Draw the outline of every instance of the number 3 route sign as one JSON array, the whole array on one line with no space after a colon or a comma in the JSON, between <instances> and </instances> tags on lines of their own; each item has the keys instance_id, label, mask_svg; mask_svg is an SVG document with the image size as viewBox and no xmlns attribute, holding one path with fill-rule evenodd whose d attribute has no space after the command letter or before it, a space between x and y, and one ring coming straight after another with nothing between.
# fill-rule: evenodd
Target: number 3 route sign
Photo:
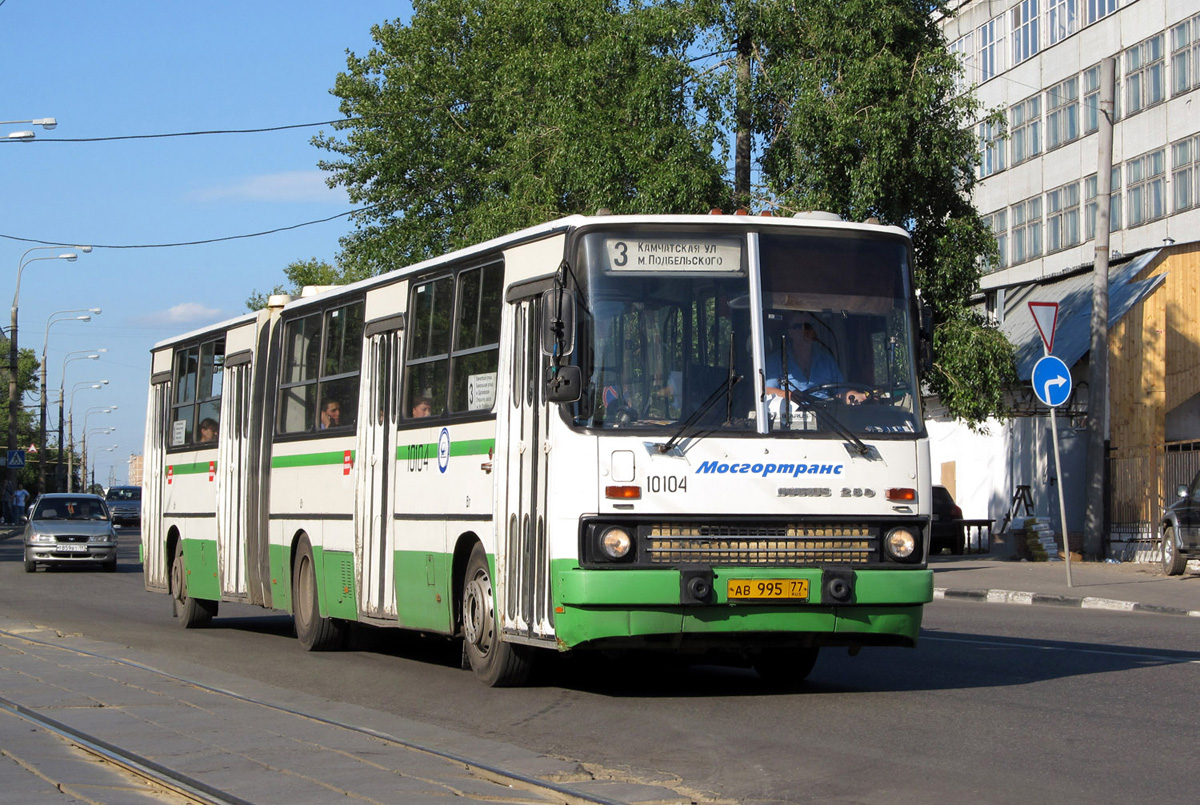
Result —
<instances>
[{"instance_id":1,"label":"number 3 route sign","mask_svg":"<svg viewBox=\"0 0 1200 805\"><path fill-rule=\"evenodd\" d=\"M1035 394L1041 402L1052 408L1060 406L1066 402L1072 391L1071 375L1064 361L1054 355L1047 355L1037 361L1034 367L1031 380Z\"/></svg>"}]
</instances>

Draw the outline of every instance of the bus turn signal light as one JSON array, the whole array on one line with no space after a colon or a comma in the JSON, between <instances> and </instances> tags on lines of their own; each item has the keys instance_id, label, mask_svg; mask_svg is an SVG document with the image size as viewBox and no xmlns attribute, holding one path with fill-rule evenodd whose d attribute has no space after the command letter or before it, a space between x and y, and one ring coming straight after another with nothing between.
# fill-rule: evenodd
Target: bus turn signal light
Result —
<instances>
[{"instance_id":1,"label":"bus turn signal light","mask_svg":"<svg viewBox=\"0 0 1200 805\"><path fill-rule=\"evenodd\" d=\"M605 490L605 496L609 499L618 499L635 500L641 498L641 490L640 486L607 486Z\"/></svg>"},{"instance_id":2,"label":"bus turn signal light","mask_svg":"<svg viewBox=\"0 0 1200 805\"><path fill-rule=\"evenodd\" d=\"M911 488L890 488L886 490L886 497L888 501L916 502L916 490Z\"/></svg>"}]
</instances>

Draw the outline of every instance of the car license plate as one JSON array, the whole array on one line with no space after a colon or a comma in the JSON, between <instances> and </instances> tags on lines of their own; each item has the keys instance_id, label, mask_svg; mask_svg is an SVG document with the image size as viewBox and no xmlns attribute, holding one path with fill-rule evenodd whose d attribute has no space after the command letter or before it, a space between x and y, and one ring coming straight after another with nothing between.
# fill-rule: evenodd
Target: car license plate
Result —
<instances>
[{"instance_id":1,"label":"car license plate","mask_svg":"<svg viewBox=\"0 0 1200 805\"><path fill-rule=\"evenodd\" d=\"M84 544L61 543L56 546L55 550L59 552L76 553L88 553L88 546Z\"/></svg>"},{"instance_id":2,"label":"car license plate","mask_svg":"<svg viewBox=\"0 0 1200 805\"><path fill-rule=\"evenodd\" d=\"M733 600L807 600L809 596L809 579L729 579L727 583L727 598Z\"/></svg>"}]
</instances>

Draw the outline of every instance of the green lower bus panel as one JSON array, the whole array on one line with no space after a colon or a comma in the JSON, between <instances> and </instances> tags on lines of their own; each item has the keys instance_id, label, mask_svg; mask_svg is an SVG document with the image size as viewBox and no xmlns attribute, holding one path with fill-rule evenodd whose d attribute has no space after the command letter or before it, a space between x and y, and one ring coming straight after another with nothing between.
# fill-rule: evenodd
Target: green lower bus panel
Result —
<instances>
[{"instance_id":1,"label":"green lower bus panel","mask_svg":"<svg viewBox=\"0 0 1200 805\"><path fill-rule=\"evenodd\" d=\"M185 567L187 571L187 592L191 598L210 600L220 600L220 590L217 546L215 540L200 540L184 539L182 543Z\"/></svg>"},{"instance_id":2,"label":"green lower bus panel","mask_svg":"<svg viewBox=\"0 0 1200 805\"><path fill-rule=\"evenodd\" d=\"M290 550L283 546L272 544L269 547L269 555L271 578L271 589L273 608L279 610L292 612L291 581L291 563Z\"/></svg>"},{"instance_id":3,"label":"green lower bus panel","mask_svg":"<svg viewBox=\"0 0 1200 805\"><path fill-rule=\"evenodd\" d=\"M323 616L357 621L357 596L355 582L354 558L351 552L328 552L314 547L314 563L322 580L320 610Z\"/></svg>"}]
</instances>

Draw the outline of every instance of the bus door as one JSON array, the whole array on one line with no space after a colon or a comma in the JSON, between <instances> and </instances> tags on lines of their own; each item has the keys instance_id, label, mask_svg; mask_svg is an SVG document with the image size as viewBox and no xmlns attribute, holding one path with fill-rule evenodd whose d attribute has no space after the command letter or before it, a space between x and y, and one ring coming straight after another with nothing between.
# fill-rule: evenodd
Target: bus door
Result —
<instances>
[{"instance_id":1,"label":"bus door","mask_svg":"<svg viewBox=\"0 0 1200 805\"><path fill-rule=\"evenodd\" d=\"M399 330L369 335L360 401L356 467L356 581L358 585L358 605L360 614L375 618L396 619L394 547L395 531L391 514L393 478L396 462L397 373L396 366L400 350Z\"/></svg>"},{"instance_id":2,"label":"bus door","mask_svg":"<svg viewBox=\"0 0 1200 805\"><path fill-rule=\"evenodd\" d=\"M549 416L548 404L545 398L543 361L539 346L539 299L532 297L516 301L510 308L513 333L509 370L511 382L499 384L508 391L501 395L500 426L505 429L496 447L503 453L499 483L501 507L496 523L497 539L496 555L498 607L503 603L503 627L506 634L531 643L553 642L554 632L550 607L548 539L546 531L546 491L548 455L545 450Z\"/></svg>"},{"instance_id":3,"label":"bus door","mask_svg":"<svg viewBox=\"0 0 1200 805\"><path fill-rule=\"evenodd\" d=\"M249 592L247 536L248 530L248 484L250 472L249 440L252 370L249 353L245 353L245 361L238 361L231 355L224 365L224 399L221 405L216 473L216 514L220 589L223 597L246 598ZM257 568L256 563L250 563L249 568Z\"/></svg>"},{"instance_id":4,"label":"bus door","mask_svg":"<svg viewBox=\"0 0 1200 805\"><path fill-rule=\"evenodd\" d=\"M143 470L141 532L143 555L144 583L147 590L168 591L168 558L164 556L165 544L162 522L165 475L164 470L164 458L171 397L170 371L158 382L158 376L152 379L147 407L148 422Z\"/></svg>"}]
</instances>

